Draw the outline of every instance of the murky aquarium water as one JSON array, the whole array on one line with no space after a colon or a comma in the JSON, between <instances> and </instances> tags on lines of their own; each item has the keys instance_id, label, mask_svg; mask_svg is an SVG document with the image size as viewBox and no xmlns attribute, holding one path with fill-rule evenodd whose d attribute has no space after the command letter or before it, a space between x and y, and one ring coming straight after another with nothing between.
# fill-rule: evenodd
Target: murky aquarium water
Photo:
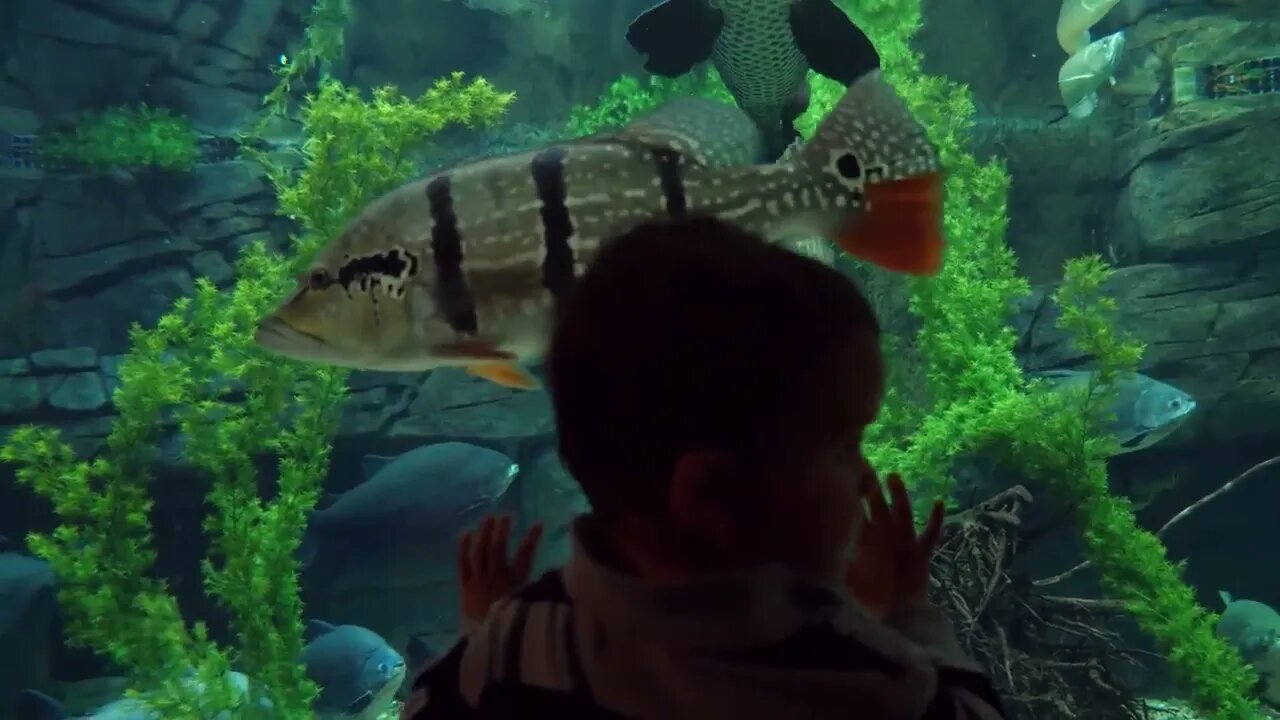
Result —
<instances>
[{"instance_id":1,"label":"murky aquarium water","mask_svg":"<svg viewBox=\"0 0 1280 720\"><path fill-rule=\"evenodd\" d=\"M565 561L570 521L589 507L560 462L541 360L550 317L600 243L642 221L695 211L735 221L857 280L884 325L890 392L864 450L874 466L901 470L918 498L947 497L951 511L934 567L932 594L1018 718L1263 718L1280 708L1280 587L1276 558L1280 491L1280 14L1271 0L22 0L5 1L0 33L0 718L396 718L414 675L459 638L457 536L494 512L547 529L536 572ZM884 226L876 246L829 219L875 212L883 177L941 180L941 247L915 248L911 212ZM878 73L906 106L888 115L864 81ZM650 164L599 163L587 148L606 146ZM909 144L906 123L922 125L931 143Z\"/></svg>"}]
</instances>

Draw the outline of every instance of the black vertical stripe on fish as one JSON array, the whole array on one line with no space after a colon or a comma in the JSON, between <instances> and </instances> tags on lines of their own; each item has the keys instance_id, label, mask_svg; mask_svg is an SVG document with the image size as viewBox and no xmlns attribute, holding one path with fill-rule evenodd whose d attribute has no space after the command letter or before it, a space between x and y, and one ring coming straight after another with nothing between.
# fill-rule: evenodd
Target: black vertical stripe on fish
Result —
<instances>
[{"instance_id":1,"label":"black vertical stripe on fish","mask_svg":"<svg viewBox=\"0 0 1280 720\"><path fill-rule=\"evenodd\" d=\"M687 197L685 191L682 174L682 155L678 151L666 149L654 149L653 155L657 168L664 198L666 211L672 218L683 218L687 213Z\"/></svg>"},{"instance_id":2,"label":"black vertical stripe on fish","mask_svg":"<svg viewBox=\"0 0 1280 720\"><path fill-rule=\"evenodd\" d=\"M564 174L564 164L566 153L563 148L553 147L537 154L531 163L531 171L538 197L542 204L540 210L544 230L545 258L542 269L543 284L557 301L564 299L576 285L575 260L570 240L574 232L574 225L566 203L567 195Z\"/></svg>"},{"instance_id":3,"label":"black vertical stripe on fish","mask_svg":"<svg viewBox=\"0 0 1280 720\"><path fill-rule=\"evenodd\" d=\"M450 326L457 332L474 336L478 331L478 322L474 300L462 269L463 254L462 241L454 211L450 176L446 174L437 177L428 183L426 194L432 219L431 240L431 249L436 272L436 301Z\"/></svg>"}]
</instances>

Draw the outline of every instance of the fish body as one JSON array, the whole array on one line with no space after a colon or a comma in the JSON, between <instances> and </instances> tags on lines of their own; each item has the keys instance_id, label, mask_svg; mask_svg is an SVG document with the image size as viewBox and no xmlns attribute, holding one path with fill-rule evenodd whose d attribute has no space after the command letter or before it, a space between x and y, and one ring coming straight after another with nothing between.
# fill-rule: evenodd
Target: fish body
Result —
<instances>
[{"instance_id":1,"label":"fish body","mask_svg":"<svg viewBox=\"0 0 1280 720\"><path fill-rule=\"evenodd\" d=\"M1119 4L1119 0L1063 0L1056 27L1057 38L1064 51L1070 55L1074 55L1092 42L1091 29Z\"/></svg>"},{"instance_id":2,"label":"fish body","mask_svg":"<svg viewBox=\"0 0 1280 720\"><path fill-rule=\"evenodd\" d=\"M1098 105L1098 89L1114 82L1115 74L1126 46L1126 36L1123 30L1093 42L1067 59L1060 68L1058 84L1063 101L1072 117L1081 118L1091 115Z\"/></svg>"},{"instance_id":3,"label":"fish body","mask_svg":"<svg viewBox=\"0 0 1280 720\"><path fill-rule=\"evenodd\" d=\"M1108 411L1112 417L1109 428L1119 444L1116 454L1124 454L1148 448L1166 437L1176 429L1196 407L1196 402L1189 394L1171 385L1138 373L1125 373L1118 376L1113 387L1114 399ZM1047 381L1058 391L1076 393L1088 392L1096 380L1096 372L1058 370L1032 374L1032 376Z\"/></svg>"},{"instance_id":4,"label":"fish body","mask_svg":"<svg viewBox=\"0 0 1280 720\"><path fill-rule=\"evenodd\" d=\"M87 714L74 716L78 720L165 720L158 711L151 709L143 698L124 698L106 704ZM71 718L57 701L42 693L32 690L23 690L19 695L13 715L13 720L67 720ZM231 671L229 678L236 693L242 698L248 693L249 683L248 678L241 673ZM233 714L231 710L216 714L215 720L231 720ZM187 682L195 683L194 679Z\"/></svg>"},{"instance_id":5,"label":"fish body","mask_svg":"<svg viewBox=\"0 0 1280 720\"><path fill-rule=\"evenodd\" d=\"M1225 606L1216 629L1218 634L1234 646L1259 675L1258 693L1261 698L1274 707L1280 707L1280 614L1269 605L1257 601L1237 599L1224 591L1219 591Z\"/></svg>"},{"instance_id":6,"label":"fish body","mask_svg":"<svg viewBox=\"0 0 1280 720\"><path fill-rule=\"evenodd\" d=\"M812 69L847 86L879 66L879 56L866 35L830 0L663 0L635 19L628 28L627 40L638 52L647 56L645 69L658 76L677 77L690 71L696 65L710 59L738 104L760 128L766 141L763 159L773 162L799 137L792 123L808 108L808 71Z\"/></svg>"},{"instance_id":7,"label":"fish body","mask_svg":"<svg viewBox=\"0 0 1280 720\"><path fill-rule=\"evenodd\" d=\"M405 678L406 666L404 659L381 636L366 628L355 625L334 625L317 620L309 620L306 629L306 645L303 658L308 676L321 690L313 703L317 720L373 720L386 711Z\"/></svg>"},{"instance_id":8,"label":"fish body","mask_svg":"<svg viewBox=\"0 0 1280 720\"><path fill-rule=\"evenodd\" d=\"M393 458L371 459L367 465L373 470L367 480L339 496L331 505L312 513L303 543L304 579L309 583L323 585L327 574L354 572L406 581L417 567L431 564L423 558L450 557L457 538L483 515L498 509L508 495L519 472L519 466L503 453L461 442L447 442L420 447Z\"/></svg>"},{"instance_id":9,"label":"fish body","mask_svg":"<svg viewBox=\"0 0 1280 720\"><path fill-rule=\"evenodd\" d=\"M779 164L753 165L750 158L762 142L761 133L740 109L708 99L683 98L617 131L523 154L483 160L403 185L375 201L318 255L291 298L260 323L255 339L266 349L297 359L369 370L418 371L456 365L510 387L537 387L517 363L539 358L545 349L555 305L567 297L603 242L646 221L702 215L718 216L774 241L816 236L839 243L846 251L889 269L924 275L936 273L942 264L941 177L937 151L896 93L875 70L854 83L820 125L813 138Z\"/></svg>"}]
</instances>

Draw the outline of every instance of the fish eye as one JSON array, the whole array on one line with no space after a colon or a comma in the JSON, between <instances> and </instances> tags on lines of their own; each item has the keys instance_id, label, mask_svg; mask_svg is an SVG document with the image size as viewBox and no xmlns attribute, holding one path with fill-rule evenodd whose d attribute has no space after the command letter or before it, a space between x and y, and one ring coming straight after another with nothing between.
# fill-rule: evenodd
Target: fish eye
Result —
<instances>
[{"instance_id":1,"label":"fish eye","mask_svg":"<svg viewBox=\"0 0 1280 720\"><path fill-rule=\"evenodd\" d=\"M1169 401L1169 409L1178 409L1181 407L1182 403L1181 399L1177 398L1174 398Z\"/></svg>"},{"instance_id":2,"label":"fish eye","mask_svg":"<svg viewBox=\"0 0 1280 720\"><path fill-rule=\"evenodd\" d=\"M845 178L853 180L861 178L862 174L862 167L856 155L850 152L842 153L837 159L835 166L840 175Z\"/></svg>"},{"instance_id":3,"label":"fish eye","mask_svg":"<svg viewBox=\"0 0 1280 720\"><path fill-rule=\"evenodd\" d=\"M332 284L329 272L321 267L310 272L307 281L309 288L315 290L322 290Z\"/></svg>"}]
</instances>

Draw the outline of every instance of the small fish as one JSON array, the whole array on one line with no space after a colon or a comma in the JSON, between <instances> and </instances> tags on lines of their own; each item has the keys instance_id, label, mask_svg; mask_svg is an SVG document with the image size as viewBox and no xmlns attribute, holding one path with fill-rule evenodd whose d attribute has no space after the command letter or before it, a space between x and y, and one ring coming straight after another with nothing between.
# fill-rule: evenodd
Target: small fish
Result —
<instances>
[{"instance_id":1,"label":"small fish","mask_svg":"<svg viewBox=\"0 0 1280 720\"><path fill-rule=\"evenodd\" d=\"M1087 47L1068 58L1060 68L1058 84L1063 101L1072 117L1081 118L1091 115L1099 103L1097 91L1102 86L1115 83L1115 74L1126 45L1126 36L1123 30L1090 43Z\"/></svg>"},{"instance_id":2,"label":"small fish","mask_svg":"<svg viewBox=\"0 0 1280 720\"><path fill-rule=\"evenodd\" d=\"M798 135L793 121L807 110L809 99L807 73L809 68L846 86L881 65L878 53L866 35L830 0L663 0L632 21L625 37L636 51L648 57L644 68L655 75L678 77L710 59L740 107L756 122L766 137L765 161L775 161Z\"/></svg>"},{"instance_id":3,"label":"small fish","mask_svg":"<svg viewBox=\"0 0 1280 720\"><path fill-rule=\"evenodd\" d=\"M1236 599L1228 592L1218 591L1225 606L1216 629L1218 634L1232 644L1259 675L1258 691L1260 698L1274 707L1280 707L1280 614L1269 605L1257 601Z\"/></svg>"},{"instance_id":4,"label":"small fish","mask_svg":"<svg viewBox=\"0 0 1280 720\"><path fill-rule=\"evenodd\" d=\"M1110 429L1119 444L1119 449L1115 454L1124 454L1148 448L1171 434L1197 406L1195 400L1182 390L1142 374L1126 373L1118 377L1113 388L1115 399L1109 411L1114 417ZM1087 392L1095 378L1095 372L1056 370L1029 374L1034 378L1044 379L1061 392Z\"/></svg>"},{"instance_id":5,"label":"small fish","mask_svg":"<svg viewBox=\"0 0 1280 720\"><path fill-rule=\"evenodd\" d=\"M312 513L300 552L306 584L321 587L336 574L352 572L386 578L393 584L429 567L431 558L450 556L459 536L485 514L497 511L511 490L520 467L503 453L461 442L448 442L419 447L393 458L366 457L365 469L367 480L337 497L331 505Z\"/></svg>"},{"instance_id":6,"label":"small fish","mask_svg":"<svg viewBox=\"0 0 1280 720\"><path fill-rule=\"evenodd\" d=\"M334 625L314 619L307 622L304 661L308 677L318 686L320 691L313 705L317 720L373 720L386 711L405 678L407 668L404 659L377 633L357 625Z\"/></svg>"},{"instance_id":7,"label":"small fish","mask_svg":"<svg viewBox=\"0 0 1280 720\"><path fill-rule=\"evenodd\" d=\"M644 222L667 217L718 216L773 241L818 236L837 243L849 253L890 270L922 275L936 274L942 264L942 182L938 153L900 98L875 69L853 84L809 141L779 164L753 164L764 139L752 121L737 107L703 98L681 98L617 131L518 155L485 159L406 184L375 201L319 254L291 297L259 324L255 341L272 352L296 359L369 370L416 371L456 365L508 387L532 388L539 384L519 366L544 354L556 303L567 297L601 243Z\"/></svg>"},{"instance_id":8,"label":"small fish","mask_svg":"<svg viewBox=\"0 0 1280 720\"><path fill-rule=\"evenodd\" d=\"M19 693L13 712L13 720L66 720L70 717L60 703L47 695L34 690L24 690ZM158 712L147 705L145 699L123 698L104 705L84 715L73 716L79 720L162 720ZM228 676L239 697L244 697L248 692L249 680L244 674L232 671ZM216 715L214 720L231 720L233 713L230 709ZM270 706L264 700L264 707ZM196 683L192 679L187 682Z\"/></svg>"},{"instance_id":9,"label":"small fish","mask_svg":"<svg viewBox=\"0 0 1280 720\"><path fill-rule=\"evenodd\" d=\"M1121 0L1063 0L1056 27L1057 38L1061 47L1070 55L1074 55L1092 42L1091 29L1105 17Z\"/></svg>"}]
</instances>

